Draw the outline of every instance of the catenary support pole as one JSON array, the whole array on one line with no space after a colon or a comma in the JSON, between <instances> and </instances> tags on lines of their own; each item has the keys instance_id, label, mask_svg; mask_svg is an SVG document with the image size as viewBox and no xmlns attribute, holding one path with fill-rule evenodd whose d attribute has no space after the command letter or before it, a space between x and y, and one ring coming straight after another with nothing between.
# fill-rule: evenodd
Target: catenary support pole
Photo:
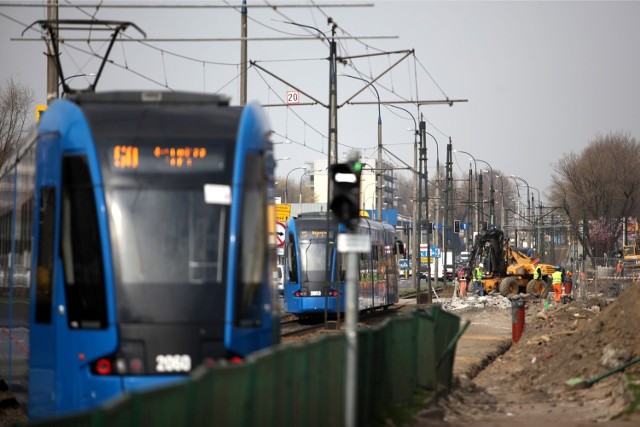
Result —
<instances>
[{"instance_id":1,"label":"catenary support pole","mask_svg":"<svg viewBox=\"0 0 640 427\"><path fill-rule=\"evenodd\" d=\"M49 104L58 98L58 86L59 88L58 79L59 79L55 56L54 52L57 52L57 48L53 46L54 43L58 44L58 38L57 25L54 31L55 37L48 40L49 45L47 56L47 104ZM47 16L49 21L58 21L58 0L48 0Z\"/></svg>"}]
</instances>

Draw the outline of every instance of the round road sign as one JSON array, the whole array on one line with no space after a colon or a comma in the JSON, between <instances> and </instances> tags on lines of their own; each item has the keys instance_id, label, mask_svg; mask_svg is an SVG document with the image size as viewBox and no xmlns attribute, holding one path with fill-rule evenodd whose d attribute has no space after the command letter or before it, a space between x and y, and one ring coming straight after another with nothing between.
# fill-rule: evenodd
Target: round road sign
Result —
<instances>
[{"instance_id":1,"label":"round road sign","mask_svg":"<svg viewBox=\"0 0 640 427\"><path fill-rule=\"evenodd\" d=\"M286 224L282 222L278 221L277 223L276 221L276 236L277 240L278 248L283 248L285 244Z\"/></svg>"}]
</instances>

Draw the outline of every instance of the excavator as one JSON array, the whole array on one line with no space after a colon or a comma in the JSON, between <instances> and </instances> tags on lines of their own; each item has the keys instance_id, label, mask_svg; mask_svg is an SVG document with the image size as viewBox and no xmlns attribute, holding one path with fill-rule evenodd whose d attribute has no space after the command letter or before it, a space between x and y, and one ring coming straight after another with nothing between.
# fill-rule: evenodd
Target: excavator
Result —
<instances>
[{"instance_id":1,"label":"excavator","mask_svg":"<svg viewBox=\"0 0 640 427\"><path fill-rule=\"evenodd\" d=\"M626 271L631 275L635 275L634 272L640 271L640 241L638 241L634 244L624 246L623 251L623 264Z\"/></svg>"},{"instance_id":2,"label":"excavator","mask_svg":"<svg viewBox=\"0 0 640 427\"><path fill-rule=\"evenodd\" d=\"M484 272L482 281L485 293L498 292L504 296L521 293L531 294L546 298L551 288L550 282L551 276L555 269L553 265L536 263L531 257L511 246L505 241L503 231L495 228L480 233L476 235L467 266L471 273L478 263L482 263ZM532 279L536 268L541 268L542 279L538 280Z\"/></svg>"}]
</instances>

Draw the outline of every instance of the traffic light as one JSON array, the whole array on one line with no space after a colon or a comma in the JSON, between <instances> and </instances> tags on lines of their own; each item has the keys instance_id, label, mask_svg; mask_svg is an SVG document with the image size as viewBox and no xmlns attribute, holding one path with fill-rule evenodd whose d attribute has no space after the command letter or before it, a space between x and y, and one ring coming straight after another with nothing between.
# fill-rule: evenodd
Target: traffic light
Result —
<instances>
[{"instance_id":1,"label":"traffic light","mask_svg":"<svg viewBox=\"0 0 640 427\"><path fill-rule=\"evenodd\" d=\"M427 233L429 234L433 234L434 226L433 222L429 222L428 225Z\"/></svg>"},{"instance_id":2,"label":"traffic light","mask_svg":"<svg viewBox=\"0 0 640 427\"><path fill-rule=\"evenodd\" d=\"M362 166L360 162L354 161L349 162L337 164L330 166L330 178L332 182L332 198L330 208L339 222L345 225L353 232L358 224L359 214L360 178Z\"/></svg>"},{"instance_id":3,"label":"traffic light","mask_svg":"<svg viewBox=\"0 0 640 427\"><path fill-rule=\"evenodd\" d=\"M460 231L460 220L454 220L454 232L459 233Z\"/></svg>"}]
</instances>

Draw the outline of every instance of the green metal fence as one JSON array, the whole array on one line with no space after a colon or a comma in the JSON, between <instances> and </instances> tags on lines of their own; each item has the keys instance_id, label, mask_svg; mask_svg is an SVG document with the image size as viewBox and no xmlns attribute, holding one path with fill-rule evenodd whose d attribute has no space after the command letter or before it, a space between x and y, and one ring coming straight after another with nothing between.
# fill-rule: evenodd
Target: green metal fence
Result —
<instances>
[{"instance_id":1,"label":"green metal fence","mask_svg":"<svg viewBox=\"0 0 640 427\"><path fill-rule=\"evenodd\" d=\"M155 427L198 426L235 426L242 427L265 426L291 427L296 426L339 426L344 424L346 345L344 334L336 334L303 344L283 345L251 355L243 364L198 368L187 381L146 392L127 395L90 413L31 423L32 426L70 427L151 426ZM406 402L418 387L439 391L450 387L455 349L460 329L460 319L435 305L428 312L418 311L386 321L374 328L360 330L358 334L358 424L369 426L388 404Z\"/></svg>"}]
</instances>

